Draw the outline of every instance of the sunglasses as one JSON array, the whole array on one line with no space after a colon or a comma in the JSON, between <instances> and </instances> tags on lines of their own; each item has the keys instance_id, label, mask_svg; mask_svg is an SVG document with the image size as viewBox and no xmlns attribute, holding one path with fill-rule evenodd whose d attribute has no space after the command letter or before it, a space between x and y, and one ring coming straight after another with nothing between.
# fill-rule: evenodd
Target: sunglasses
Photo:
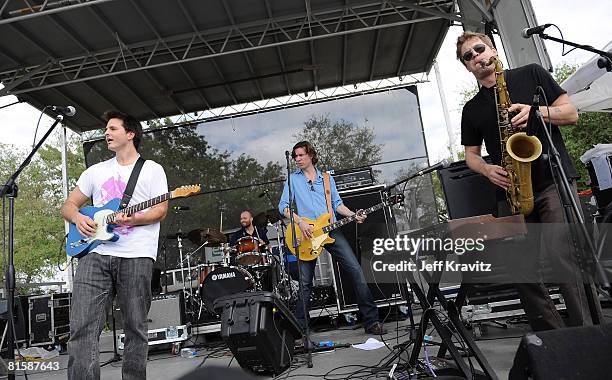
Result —
<instances>
[{"instance_id":1,"label":"sunglasses","mask_svg":"<svg viewBox=\"0 0 612 380\"><path fill-rule=\"evenodd\" d=\"M468 62L473 59L475 55L474 56L473 51L477 53L478 54L480 54L484 52L486 48L486 44L477 44L463 54L462 58L464 62Z\"/></svg>"}]
</instances>

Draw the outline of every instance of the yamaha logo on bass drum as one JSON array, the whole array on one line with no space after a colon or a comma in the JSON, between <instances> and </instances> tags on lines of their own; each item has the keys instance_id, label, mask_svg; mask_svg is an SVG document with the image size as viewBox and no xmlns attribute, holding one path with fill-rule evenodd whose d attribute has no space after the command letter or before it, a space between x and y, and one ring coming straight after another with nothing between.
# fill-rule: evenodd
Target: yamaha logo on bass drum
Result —
<instances>
[{"instance_id":1,"label":"yamaha logo on bass drum","mask_svg":"<svg viewBox=\"0 0 612 380\"><path fill-rule=\"evenodd\" d=\"M212 280L214 281L226 279L230 278L234 278L236 277L236 273L234 272L228 272L226 273L212 274Z\"/></svg>"}]
</instances>

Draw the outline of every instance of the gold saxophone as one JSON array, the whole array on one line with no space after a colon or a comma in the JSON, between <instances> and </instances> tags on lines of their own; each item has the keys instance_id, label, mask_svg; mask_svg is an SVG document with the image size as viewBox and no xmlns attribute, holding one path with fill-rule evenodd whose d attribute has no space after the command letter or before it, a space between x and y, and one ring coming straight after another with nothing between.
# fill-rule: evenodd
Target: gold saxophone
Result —
<instances>
[{"instance_id":1,"label":"gold saxophone","mask_svg":"<svg viewBox=\"0 0 612 380\"><path fill-rule=\"evenodd\" d=\"M496 80L495 93L501 148L501 165L508 174L509 185L506 194L512 214L519 214L528 215L533 211L534 201L531 178L531 162L535 160L541 155L542 147L540 140L534 136L529 136L512 125L510 121L512 116L507 112L511 105L501 61L496 57L491 57L488 62L484 60L480 63L487 66L494 63Z\"/></svg>"}]
</instances>

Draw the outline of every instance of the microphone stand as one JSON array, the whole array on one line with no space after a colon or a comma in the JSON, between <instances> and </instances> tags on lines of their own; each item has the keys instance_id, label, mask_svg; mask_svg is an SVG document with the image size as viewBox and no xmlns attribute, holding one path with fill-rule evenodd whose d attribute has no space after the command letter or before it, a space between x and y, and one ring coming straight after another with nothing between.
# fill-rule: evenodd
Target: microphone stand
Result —
<instances>
[{"instance_id":1,"label":"microphone stand","mask_svg":"<svg viewBox=\"0 0 612 380\"><path fill-rule=\"evenodd\" d=\"M0 190L0 198L8 197L9 201L8 246L8 256L5 275L7 302L7 325L10 323L13 328L7 328L7 352L9 361L15 361L14 350L16 348L14 332L14 311L15 279L14 256L14 202L18 195L18 188L16 181L21 172L28 166L33 157L49 136L57 124L64 120L64 115L58 114L55 119L55 121L14 173L10 177ZM9 380L15 379L15 372L9 372L8 377Z\"/></svg>"},{"instance_id":2,"label":"microphone stand","mask_svg":"<svg viewBox=\"0 0 612 380\"><path fill-rule=\"evenodd\" d=\"M277 234L277 245L279 252L279 263L280 267L281 279L276 279L283 284L283 289L285 293L285 299L289 302L291 295L291 283L288 272L286 270L284 261L285 261L283 249L283 244L281 244L285 242L285 239L283 227L285 227L284 223L281 217L278 222L273 225L268 221L269 224L273 226L276 230ZM267 190L264 193L264 194L269 202L273 209L276 209L275 204L271 196Z\"/></svg>"},{"instance_id":3,"label":"microphone stand","mask_svg":"<svg viewBox=\"0 0 612 380\"><path fill-rule=\"evenodd\" d=\"M103 367L107 365L113 363L122 361L122 356L118 353L117 340L116 325L116 321L114 313L115 308L114 304L114 300L111 300L110 304L111 304L112 327L113 329L113 357L106 361L100 364L100 367ZM115 284L113 284L113 288L115 288ZM117 296L115 295L113 299Z\"/></svg>"},{"instance_id":4,"label":"microphone stand","mask_svg":"<svg viewBox=\"0 0 612 380\"><path fill-rule=\"evenodd\" d=\"M560 195L566 221L568 224L576 252L578 252L578 261L584 261L585 257L580 257L585 250L579 250L577 245L580 237L586 242L588 250L588 258L594 269L594 275L588 274L596 278L603 289L609 291L610 286L602 266L597 256L594 244L586 228L585 222L575 198L572 195L572 190L569 183L567 175L561 163L560 155L553 142L545 121L539 107L535 107L535 116L542 126L551 151L553 175L557 180L555 182ZM593 280L591 276L587 282L583 282L593 324L602 324L602 316L598 310L596 303L598 301L590 288ZM579 230L576 230L576 224Z\"/></svg>"},{"instance_id":5,"label":"microphone stand","mask_svg":"<svg viewBox=\"0 0 612 380\"><path fill-rule=\"evenodd\" d=\"M167 247L168 233L165 234L161 247L163 253L164 261L164 277L165 281L164 288L164 294L168 294L168 289L167 256ZM170 231L173 225L174 225L176 214L173 214L172 217L171 221L169 225L168 231Z\"/></svg>"},{"instance_id":6,"label":"microphone stand","mask_svg":"<svg viewBox=\"0 0 612 380\"><path fill-rule=\"evenodd\" d=\"M413 179L446 167L451 164L446 160L444 160L436 165L430 166L415 173L411 175L406 178L396 182L392 184L387 187L386 191L389 192L394 188L400 185Z\"/></svg>"},{"instance_id":7,"label":"microphone stand","mask_svg":"<svg viewBox=\"0 0 612 380\"><path fill-rule=\"evenodd\" d=\"M567 45L580 49L592 52L597 54L602 57L598 60L598 68L605 68L608 72L612 72L612 53L597 49L596 49L589 45L585 45L579 44L559 38L550 36L542 32L537 34L541 39L546 39Z\"/></svg>"},{"instance_id":8,"label":"microphone stand","mask_svg":"<svg viewBox=\"0 0 612 380\"><path fill-rule=\"evenodd\" d=\"M309 316L304 295L303 286L301 279L301 262L298 249L299 245L297 240L293 209L292 205L293 199L291 180L290 153L287 150L285 153L287 165L287 181L289 205L289 220L291 232L293 240L293 247L297 257L298 279L298 288L301 300L301 305L296 305L297 308L301 306L304 314L304 320L303 337L302 337L304 346L307 356L307 368L313 368L312 353L310 342Z\"/></svg>"},{"instance_id":9,"label":"microphone stand","mask_svg":"<svg viewBox=\"0 0 612 380\"><path fill-rule=\"evenodd\" d=\"M460 372L468 379L474 379L476 376L470 362L466 363L464 356L453 340L453 329L460 340L465 351L474 357L488 379L497 380L496 374L475 342L472 336L466 330L460 318L459 310L454 302L446 300L439 288L442 272L434 273L428 276L426 271L421 274L406 270L405 279L410 287L410 293L414 294L423 310L432 309L436 300L447 313L449 322L442 321L436 313L424 314L417 330L412 313L412 300L408 300L410 315L410 327L408 340L393 347L394 353L383 363L377 367L386 368L399 363L393 363L413 345L407 364L409 368L416 368L418 358L425 343L425 335L430 323L438 334L442 343L437 357L444 357L447 350ZM421 170L412 175L389 186L387 192L401 184L423 175L440 169L449 165L446 161L440 163ZM422 249L420 245L415 256L410 259L413 263L417 264ZM418 276L423 276L428 284L427 290L423 287L422 279L417 281ZM446 260L446 255L440 256L439 251L436 255L436 260Z\"/></svg>"}]
</instances>

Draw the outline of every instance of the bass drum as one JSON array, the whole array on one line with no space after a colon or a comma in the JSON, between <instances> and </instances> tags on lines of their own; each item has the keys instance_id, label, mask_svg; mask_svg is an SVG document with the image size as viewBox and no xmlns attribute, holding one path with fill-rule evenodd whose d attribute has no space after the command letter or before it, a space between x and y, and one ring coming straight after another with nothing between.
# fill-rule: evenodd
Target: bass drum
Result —
<instances>
[{"instance_id":1,"label":"bass drum","mask_svg":"<svg viewBox=\"0 0 612 380\"><path fill-rule=\"evenodd\" d=\"M215 314L213 306L216 299L221 297L243 292L253 289L254 283L253 277L249 272L242 268L236 267L219 267L211 272L205 277L200 285L200 295L208 311Z\"/></svg>"}]
</instances>

